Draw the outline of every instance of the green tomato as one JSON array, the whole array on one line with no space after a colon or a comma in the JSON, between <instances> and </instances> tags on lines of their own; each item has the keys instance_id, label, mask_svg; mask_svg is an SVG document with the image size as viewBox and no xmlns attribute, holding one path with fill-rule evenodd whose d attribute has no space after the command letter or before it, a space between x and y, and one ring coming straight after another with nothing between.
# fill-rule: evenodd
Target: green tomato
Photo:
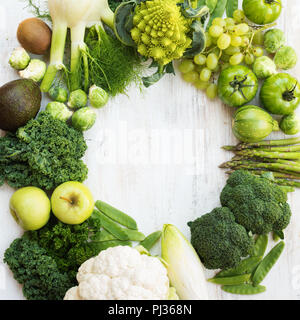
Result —
<instances>
[{"instance_id":1,"label":"green tomato","mask_svg":"<svg viewBox=\"0 0 300 320\"><path fill-rule=\"evenodd\" d=\"M288 46L282 46L276 53L274 59L275 65L276 63L277 68L281 69L286 70L293 68L296 65L297 61L297 55L295 51L292 47Z\"/></svg>"},{"instance_id":2,"label":"green tomato","mask_svg":"<svg viewBox=\"0 0 300 320\"><path fill-rule=\"evenodd\" d=\"M96 120L96 113L89 107L85 107L80 109L75 112L74 113L72 117L72 126L76 129L80 131L85 131L91 128L94 124Z\"/></svg>"},{"instance_id":3,"label":"green tomato","mask_svg":"<svg viewBox=\"0 0 300 320\"><path fill-rule=\"evenodd\" d=\"M247 67L242 65L237 65L235 66L231 66L223 70L220 74L218 81L218 95L221 100L226 104L233 107L237 107L241 106L250 101L254 98L258 89L258 82L257 78L253 72Z\"/></svg>"},{"instance_id":4,"label":"green tomato","mask_svg":"<svg viewBox=\"0 0 300 320\"><path fill-rule=\"evenodd\" d=\"M297 80L289 74L285 73L280 73L273 75L266 79L263 84L260 93L260 98L263 105L266 110L273 114L283 115L287 115L293 113L298 106L300 102L300 86Z\"/></svg>"},{"instance_id":5,"label":"green tomato","mask_svg":"<svg viewBox=\"0 0 300 320\"><path fill-rule=\"evenodd\" d=\"M293 113L289 115L283 116L280 122L280 128L285 134L289 135L293 135L297 134L300 130L300 117Z\"/></svg>"},{"instance_id":6,"label":"green tomato","mask_svg":"<svg viewBox=\"0 0 300 320\"><path fill-rule=\"evenodd\" d=\"M233 119L232 126L233 132L237 139L243 142L251 142L251 143L260 141L267 137L273 130L279 130L277 121L272 118L272 116L261 108L253 105L247 105L238 109L235 114Z\"/></svg>"},{"instance_id":7,"label":"green tomato","mask_svg":"<svg viewBox=\"0 0 300 320\"><path fill-rule=\"evenodd\" d=\"M251 21L256 24L263 25L271 23L275 21L279 16L281 12L282 7L281 2L281 0L243 0L243 5L242 3L243 10L247 18Z\"/></svg>"}]
</instances>

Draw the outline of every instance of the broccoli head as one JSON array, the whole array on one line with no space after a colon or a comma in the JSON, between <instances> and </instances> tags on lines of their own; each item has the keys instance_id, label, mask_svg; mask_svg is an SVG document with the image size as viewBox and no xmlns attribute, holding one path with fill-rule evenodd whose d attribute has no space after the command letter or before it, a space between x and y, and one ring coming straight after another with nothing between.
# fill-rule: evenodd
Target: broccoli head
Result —
<instances>
[{"instance_id":1,"label":"broccoli head","mask_svg":"<svg viewBox=\"0 0 300 320\"><path fill-rule=\"evenodd\" d=\"M253 238L249 235L244 227L236 223L233 213L226 207L215 208L215 209L209 213L205 214L194 221L187 223L191 231L191 242L205 267L209 269L226 269L236 266L240 261L242 257L248 256L253 246L254 242Z\"/></svg>"},{"instance_id":2,"label":"broccoli head","mask_svg":"<svg viewBox=\"0 0 300 320\"><path fill-rule=\"evenodd\" d=\"M266 177L260 177L253 175L249 172L244 170L238 170L230 175L226 185L223 189L220 196L221 204L229 208L235 216L236 221L254 234L264 234L273 231L281 231L287 227L290 221L291 211L288 203L287 202L287 194L281 187L275 184L271 180Z\"/></svg>"}]
</instances>

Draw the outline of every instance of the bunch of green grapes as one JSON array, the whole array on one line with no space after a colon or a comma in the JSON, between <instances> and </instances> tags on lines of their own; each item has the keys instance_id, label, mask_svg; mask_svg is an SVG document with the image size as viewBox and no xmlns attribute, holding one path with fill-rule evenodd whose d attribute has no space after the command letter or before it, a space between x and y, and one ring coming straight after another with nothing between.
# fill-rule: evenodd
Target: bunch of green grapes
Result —
<instances>
[{"instance_id":1,"label":"bunch of green grapes","mask_svg":"<svg viewBox=\"0 0 300 320\"><path fill-rule=\"evenodd\" d=\"M248 65L252 65L257 57L263 56L264 52L262 47L263 41L263 33L247 24L243 10L235 10L232 18L215 18L206 33L206 47L204 51L196 56L192 59L182 59L179 69L182 74L183 79L187 82L191 83L198 89L205 90L207 95L210 99L214 99L217 95L217 86L216 82L218 73L230 65L238 65L244 63Z\"/></svg>"}]
</instances>

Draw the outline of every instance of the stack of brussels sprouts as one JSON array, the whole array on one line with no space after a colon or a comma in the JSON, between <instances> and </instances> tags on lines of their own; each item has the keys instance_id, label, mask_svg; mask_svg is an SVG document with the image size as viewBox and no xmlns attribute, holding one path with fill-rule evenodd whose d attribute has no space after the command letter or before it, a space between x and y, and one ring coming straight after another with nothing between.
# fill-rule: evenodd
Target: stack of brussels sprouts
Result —
<instances>
[{"instance_id":1,"label":"stack of brussels sprouts","mask_svg":"<svg viewBox=\"0 0 300 320\"><path fill-rule=\"evenodd\" d=\"M244 142L255 142L260 141L267 137L272 131L281 129L285 134L294 135L300 131L300 118L294 113L300 102L300 87L297 80L289 74L282 71L293 68L297 62L297 56L295 50L287 45L284 33L279 29L274 27L274 21L279 17L281 10L281 1L266 2L253 0L243 0L243 10L234 10L232 17L228 16L226 18L216 17L207 29L206 36L206 49L192 59L183 59L179 67L184 80L193 84L197 89L205 90L208 98L213 99L218 96L226 105L239 108L234 115L233 132L238 139ZM246 105L256 96L259 86L259 80L262 84L259 96L263 108L252 105ZM272 114L282 116L280 123L273 119ZM262 10L269 10L273 15L262 14Z\"/></svg>"}]
</instances>

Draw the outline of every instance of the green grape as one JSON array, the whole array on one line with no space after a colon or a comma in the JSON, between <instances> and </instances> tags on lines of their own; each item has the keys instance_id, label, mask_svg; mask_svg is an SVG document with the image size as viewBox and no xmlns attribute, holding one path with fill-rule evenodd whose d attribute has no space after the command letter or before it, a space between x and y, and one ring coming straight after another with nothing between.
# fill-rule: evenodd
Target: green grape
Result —
<instances>
[{"instance_id":1,"label":"green grape","mask_svg":"<svg viewBox=\"0 0 300 320\"><path fill-rule=\"evenodd\" d=\"M203 65L196 65L195 68L195 72L196 70L199 74L201 72L204 67Z\"/></svg>"},{"instance_id":2,"label":"green grape","mask_svg":"<svg viewBox=\"0 0 300 320\"><path fill-rule=\"evenodd\" d=\"M233 14L233 18L236 22L237 23L241 23L245 21L245 15L243 11L244 10L240 10L238 9L234 11Z\"/></svg>"},{"instance_id":3,"label":"green grape","mask_svg":"<svg viewBox=\"0 0 300 320\"><path fill-rule=\"evenodd\" d=\"M241 46L242 42L242 38L240 36L232 35L231 38L231 45L235 47L237 47Z\"/></svg>"},{"instance_id":4,"label":"green grape","mask_svg":"<svg viewBox=\"0 0 300 320\"><path fill-rule=\"evenodd\" d=\"M206 94L208 98L213 100L214 99L216 98L217 94L217 85L213 83L209 84L209 85L206 90Z\"/></svg>"},{"instance_id":5,"label":"green grape","mask_svg":"<svg viewBox=\"0 0 300 320\"><path fill-rule=\"evenodd\" d=\"M206 61L206 65L208 69L212 70L215 69L218 64L218 58L216 54L214 53L210 53L207 57Z\"/></svg>"},{"instance_id":6,"label":"green grape","mask_svg":"<svg viewBox=\"0 0 300 320\"><path fill-rule=\"evenodd\" d=\"M233 26L235 25L235 22L233 18L228 17L224 19L226 23L226 27Z\"/></svg>"},{"instance_id":7,"label":"green grape","mask_svg":"<svg viewBox=\"0 0 300 320\"><path fill-rule=\"evenodd\" d=\"M241 36L246 34L249 30L249 26L245 23L240 23L242 24L239 24L233 27L233 31L235 35Z\"/></svg>"},{"instance_id":8,"label":"green grape","mask_svg":"<svg viewBox=\"0 0 300 320\"><path fill-rule=\"evenodd\" d=\"M206 43L206 48L211 46L212 42L212 38L207 31L206 33L205 31Z\"/></svg>"},{"instance_id":9,"label":"green grape","mask_svg":"<svg viewBox=\"0 0 300 320\"><path fill-rule=\"evenodd\" d=\"M204 65L206 62L206 57L205 55L200 53L201 54L196 54L198 55L194 56L194 63L197 65Z\"/></svg>"},{"instance_id":10,"label":"green grape","mask_svg":"<svg viewBox=\"0 0 300 320\"><path fill-rule=\"evenodd\" d=\"M229 63L232 65L240 65L238 64L242 63L243 59L244 59L244 55L241 53L237 53L233 55L232 55L229 60Z\"/></svg>"},{"instance_id":11,"label":"green grape","mask_svg":"<svg viewBox=\"0 0 300 320\"><path fill-rule=\"evenodd\" d=\"M217 45L221 50L224 50L229 47L229 46L231 42L231 36L227 34L224 33L218 38Z\"/></svg>"},{"instance_id":12,"label":"green grape","mask_svg":"<svg viewBox=\"0 0 300 320\"><path fill-rule=\"evenodd\" d=\"M244 60L246 64L251 65L254 63L255 59L254 55L250 53L247 53L245 56Z\"/></svg>"},{"instance_id":13,"label":"green grape","mask_svg":"<svg viewBox=\"0 0 300 320\"><path fill-rule=\"evenodd\" d=\"M212 25L216 25L222 27L222 28L226 26L226 22L223 18L219 17L218 17L214 19L213 18Z\"/></svg>"},{"instance_id":14,"label":"green grape","mask_svg":"<svg viewBox=\"0 0 300 320\"><path fill-rule=\"evenodd\" d=\"M200 80L206 82L208 82L210 79L212 72L211 70L207 68L203 68L200 74Z\"/></svg>"},{"instance_id":15,"label":"green grape","mask_svg":"<svg viewBox=\"0 0 300 320\"><path fill-rule=\"evenodd\" d=\"M194 86L198 89L200 90L204 90L207 89L208 85L209 87L209 82L200 80L196 80L198 81L194 82Z\"/></svg>"},{"instance_id":16,"label":"green grape","mask_svg":"<svg viewBox=\"0 0 300 320\"><path fill-rule=\"evenodd\" d=\"M260 47L253 47L253 50L252 51L255 57L259 57L263 56L264 53L262 48Z\"/></svg>"},{"instance_id":17,"label":"green grape","mask_svg":"<svg viewBox=\"0 0 300 320\"><path fill-rule=\"evenodd\" d=\"M243 36L242 38L241 36L242 41L240 46L242 47L246 47L249 46L250 42L249 38L247 36Z\"/></svg>"},{"instance_id":18,"label":"green grape","mask_svg":"<svg viewBox=\"0 0 300 320\"><path fill-rule=\"evenodd\" d=\"M192 83L198 80L199 76L198 72L194 71L189 71L191 72L184 73L183 76L184 81L191 83Z\"/></svg>"},{"instance_id":19,"label":"green grape","mask_svg":"<svg viewBox=\"0 0 300 320\"><path fill-rule=\"evenodd\" d=\"M229 46L225 51L224 49L224 53L231 56L232 55L236 53L240 52L240 48L238 47L233 46Z\"/></svg>"},{"instance_id":20,"label":"green grape","mask_svg":"<svg viewBox=\"0 0 300 320\"><path fill-rule=\"evenodd\" d=\"M229 67L230 65L230 63L226 62L222 64L221 65L221 71L222 71Z\"/></svg>"},{"instance_id":21,"label":"green grape","mask_svg":"<svg viewBox=\"0 0 300 320\"><path fill-rule=\"evenodd\" d=\"M260 45L263 46L264 44L264 35L262 31L259 31L255 32L253 37L252 44L256 45Z\"/></svg>"},{"instance_id":22,"label":"green grape","mask_svg":"<svg viewBox=\"0 0 300 320\"><path fill-rule=\"evenodd\" d=\"M209 32L210 36L212 36L214 38L219 38L223 32L223 28L217 25L213 25L209 28Z\"/></svg>"},{"instance_id":23,"label":"green grape","mask_svg":"<svg viewBox=\"0 0 300 320\"><path fill-rule=\"evenodd\" d=\"M185 59L187 60L182 60L182 61L179 66L179 68L178 66L180 72L185 73L189 73L187 72L193 71L195 66L192 60L189 60Z\"/></svg>"},{"instance_id":24,"label":"green grape","mask_svg":"<svg viewBox=\"0 0 300 320\"><path fill-rule=\"evenodd\" d=\"M221 50L218 48L216 47L212 49L210 53L214 53L218 58L220 56Z\"/></svg>"},{"instance_id":25,"label":"green grape","mask_svg":"<svg viewBox=\"0 0 300 320\"><path fill-rule=\"evenodd\" d=\"M230 56L231 55L229 55L224 52L223 52L220 58L223 62L229 62Z\"/></svg>"}]
</instances>

